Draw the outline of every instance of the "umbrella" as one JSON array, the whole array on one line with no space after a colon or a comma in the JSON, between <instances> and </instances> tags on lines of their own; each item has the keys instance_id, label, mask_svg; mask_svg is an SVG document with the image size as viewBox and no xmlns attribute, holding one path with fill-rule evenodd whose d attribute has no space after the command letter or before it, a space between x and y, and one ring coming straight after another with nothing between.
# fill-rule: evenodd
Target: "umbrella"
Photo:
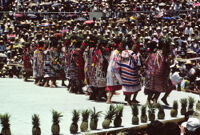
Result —
<instances>
[{"instance_id":1,"label":"umbrella","mask_svg":"<svg viewBox=\"0 0 200 135\"><path fill-rule=\"evenodd\" d=\"M80 18L76 18L75 21L86 21L86 19L82 17L78 17Z\"/></svg>"},{"instance_id":2,"label":"umbrella","mask_svg":"<svg viewBox=\"0 0 200 135\"><path fill-rule=\"evenodd\" d=\"M22 17L24 15L20 14L15 14L12 16L17 17Z\"/></svg>"},{"instance_id":3,"label":"umbrella","mask_svg":"<svg viewBox=\"0 0 200 135\"><path fill-rule=\"evenodd\" d=\"M162 3L159 4L159 6L165 6L166 4L162 2Z\"/></svg>"},{"instance_id":4,"label":"umbrella","mask_svg":"<svg viewBox=\"0 0 200 135\"><path fill-rule=\"evenodd\" d=\"M15 35L13 34L11 34L7 37L11 38L15 38Z\"/></svg>"},{"instance_id":5,"label":"umbrella","mask_svg":"<svg viewBox=\"0 0 200 135\"><path fill-rule=\"evenodd\" d=\"M173 18L169 17L162 17L162 19L167 20L173 20Z\"/></svg>"},{"instance_id":6,"label":"umbrella","mask_svg":"<svg viewBox=\"0 0 200 135\"><path fill-rule=\"evenodd\" d=\"M31 18L37 18L37 16L33 14L28 14L27 16Z\"/></svg>"},{"instance_id":7,"label":"umbrella","mask_svg":"<svg viewBox=\"0 0 200 135\"><path fill-rule=\"evenodd\" d=\"M83 23L85 24L91 24L95 22L92 20L88 20Z\"/></svg>"},{"instance_id":8,"label":"umbrella","mask_svg":"<svg viewBox=\"0 0 200 135\"><path fill-rule=\"evenodd\" d=\"M44 6L48 6L52 4L49 2L44 2L39 5Z\"/></svg>"},{"instance_id":9,"label":"umbrella","mask_svg":"<svg viewBox=\"0 0 200 135\"><path fill-rule=\"evenodd\" d=\"M64 29L59 31L62 33L64 33L70 31L68 29Z\"/></svg>"},{"instance_id":10,"label":"umbrella","mask_svg":"<svg viewBox=\"0 0 200 135\"><path fill-rule=\"evenodd\" d=\"M30 2L29 6L33 7L38 5L35 3L31 3Z\"/></svg>"},{"instance_id":11,"label":"umbrella","mask_svg":"<svg viewBox=\"0 0 200 135\"><path fill-rule=\"evenodd\" d=\"M121 23L125 23L126 21L126 19L120 19L116 22Z\"/></svg>"},{"instance_id":12,"label":"umbrella","mask_svg":"<svg viewBox=\"0 0 200 135\"><path fill-rule=\"evenodd\" d=\"M122 0L121 3L126 3L127 1L126 0Z\"/></svg>"},{"instance_id":13,"label":"umbrella","mask_svg":"<svg viewBox=\"0 0 200 135\"><path fill-rule=\"evenodd\" d=\"M193 6L199 6L200 4L198 3L193 3Z\"/></svg>"},{"instance_id":14,"label":"umbrella","mask_svg":"<svg viewBox=\"0 0 200 135\"><path fill-rule=\"evenodd\" d=\"M61 3L56 3L52 5L52 7L61 6Z\"/></svg>"},{"instance_id":15,"label":"umbrella","mask_svg":"<svg viewBox=\"0 0 200 135\"><path fill-rule=\"evenodd\" d=\"M162 15L158 14L153 17L155 18L161 18L161 16Z\"/></svg>"},{"instance_id":16,"label":"umbrella","mask_svg":"<svg viewBox=\"0 0 200 135\"><path fill-rule=\"evenodd\" d=\"M44 27L49 26L51 25L48 23L42 23L40 26Z\"/></svg>"}]
</instances>

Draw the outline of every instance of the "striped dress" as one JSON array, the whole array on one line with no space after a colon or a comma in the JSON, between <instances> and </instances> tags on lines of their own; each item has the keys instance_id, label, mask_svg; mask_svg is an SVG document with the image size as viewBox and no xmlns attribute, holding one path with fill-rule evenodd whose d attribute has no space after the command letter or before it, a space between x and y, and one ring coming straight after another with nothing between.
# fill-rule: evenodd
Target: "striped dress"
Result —
<instances>
[{"instance_id":1,"label":"striped dress","mask_svg":"<svg viewBox=\"0 0 200 135\"><path fill-rule=\"evenodd\" d=\"M122 51L120 58L117 63L118 63L121 72L120 75L122 82L122 88L124 95L128 95L133 94L141 90L140 80L140 76L138 74L139 66L140 64L139 60L137 56L133 51L129 50L126 50Z\"/></svg>"}]
</instances>

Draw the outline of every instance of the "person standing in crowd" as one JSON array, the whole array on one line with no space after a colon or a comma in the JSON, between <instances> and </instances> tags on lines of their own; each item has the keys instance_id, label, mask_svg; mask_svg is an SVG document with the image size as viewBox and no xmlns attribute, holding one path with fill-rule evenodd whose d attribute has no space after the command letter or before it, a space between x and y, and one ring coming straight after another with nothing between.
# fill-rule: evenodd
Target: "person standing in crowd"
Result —
<instances>
[{"instance_id":1,"label":"person standing in crowd","mask_svg":"<svg viewBox=\"0 0 200 135\"><path fill-rule=\"evenodd\" d=\"M95 96L94 98L98 101L100 101L102 97L106 97L105 89L106 85L106 75L108 64L107 58L106 55L106 50L104 48L106 44L106 41L102 39L102 40L98 42L100 43L98 43L93 55L93 60L94 68L96 68L95 77L96 85L93 90L93 92Z\"/></svg>"},{"instance_id":2,"label":"person standing in crowd","mask_svg":"<svg viewBox=\"0 0 200 135\"><path fill-rule=\"evenodd\" d=\"M106 103L109 104L111 103L111 99L116 90L121 90L122 86L121 84L122 84L119 72L119 67L117 63L120 54L123 49L123 46L120 40L116 42L114 46L117 47L117 48L112 51L109 59L106 78L107 80L107 85L105 90L108 92L107 100Z\"/></svg>"},{"instance_id":3,"label":"person standing in crowd","mask_svg":"<svg viewBox=\"0 0 200 135\"><path fill-rule=\"evenodd\" d=\"M39 41L37 45L37 47L35 51L34 50L33 63L33 77L35 80L35 84L39 86L41 85L43 77L43 69L44 61L43 50L43 46L44 42L43 41Z\"/></svg>"},{"instance_id":4,"label":"person standing in crowd","mask_svg":"<svg viewBox=\"0 0 200 135\"><path fill-rule=\"evenodd\" d=\"M70 75L70 84L71 82L70 86L69 91L75 93L79 94L83 93L82 89L83 85L84 75L84 62L83 58L82 54L83 56L83 50L79 47L81 47L81 43L79 39L77 38L79 37L74 37L72 41L72 44L70 45L74 46L74 49L72 49L71 54L69 69L68 71Z\"/></svg>"},{"instance_id":5,"label":"person standing in crowd","mask_svg":"<svg viewBox=\"0 0 200 135\"><path fill-rule=\"evenodd\" d=\"M52 48L52 46L46 42L46 45L44 49L45 49L44 52L44 68L43 66L44 70L44 87L49 87L49 82L52 76L51 72L50 57L50 52Z\"/></svg>"},{"instance_id":6,"label":"person standing in crowd","mask_svg":"<svg viewBox=\"0 0 200 135\"><path fill-rule=\"evenodd\" d=\"M161 100L167 105L168 105L167 100L167 98L170 93L174 88L170 80L169 81L170 66L168 57L170 41L169 41L168 37L165 37L160 40L157 48L156 49L157 44L156 42L152 42L149 44L150 50L151 51L149 55L146 60L147 67L146 71L145 86L145 94L147 94L148 95L147 100L147 104L149 104L152 99L154 103L154 104L158 102L157 101L161 92L165 92L165 94L162 98Z\"/></svg>"},{"instance_id":7,"label":"person standing in crowd","mask_svg":"<svg viewBox=\"0 0 200 135\"><path fill-rule=\"evenodd\" d=\"M134 47L130 42L128 42L124 44L124 45L128 44L128 48L133 48L131 49L126 49L121 52L119 56L119 58L117 62L119 66L120 70L120 75L122 82L122 89L125 96L125 101L127 101L127 105L131 105L133 101L133 103L140 103L136 99L138 92L139 91L141 90L140 79L140 77L138 73L141 65L139 59L139 58L135 52ZM131 95L134 94L132 101L131 99Z\"/></svg>"},{"instance_id":8,"label":"person standing in crowd","mask_svg":"<svg viewBox=\"0 0 200 135\"><path fill-rule=\"evenodd\" d=\"M23 56L24 64L24 81L27 81L30 76L32 76L33 72L32 65L32 59L30 47L30 43L29 42L25 42L23 43L25 47L24 50L24 58Z\"/></svg>"}]
</instances>

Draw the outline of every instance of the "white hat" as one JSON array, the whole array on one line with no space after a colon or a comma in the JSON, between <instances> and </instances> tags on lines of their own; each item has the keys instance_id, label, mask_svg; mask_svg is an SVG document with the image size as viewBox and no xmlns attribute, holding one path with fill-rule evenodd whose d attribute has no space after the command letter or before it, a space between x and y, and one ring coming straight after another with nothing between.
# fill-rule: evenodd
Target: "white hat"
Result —
<instances>
[{"instance_id":1,"label":"white hat","mask_svg":"<svg viewBox=\"0 0 200 135\"><path fill-rule=\"evenodd\" d=\"M182 126L188 130L190 131L194 131L198 128L200 127L200 120L196 118L189 118L187 122L184 122L180 125Z\"/></svg>"}]
</instances>

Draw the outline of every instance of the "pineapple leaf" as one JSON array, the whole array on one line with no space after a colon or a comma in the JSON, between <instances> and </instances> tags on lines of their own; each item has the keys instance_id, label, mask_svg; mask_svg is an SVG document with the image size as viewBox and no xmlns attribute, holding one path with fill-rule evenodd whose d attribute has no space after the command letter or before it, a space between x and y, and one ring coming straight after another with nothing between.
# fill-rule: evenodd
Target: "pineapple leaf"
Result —
<instances>
[{"instance_id":1,"label":"pineapple leaf","mask_svg":"<svg viewBox=\"0 0 200 135\"><path fill-rule=\"evenodd\" d=\"M107 114L103 114L105 115L105 119L113 120L112 119L114 118L115 112L115 107L112 105L110 105L109 110L105 113Z\"/></svg>"},{"instance_id":2,"label":"pineapple leaf","mask_svg":"<svg viewBox=\"0 0 200 135\"><path fill-rule=\"evenodd\" d=\"M73 112L73 116L72 119L73 123L77 123L79 120L80 116L80 112L76 110L73 110L72 114Z\"/></svg>"},{"instance_id":3,"label":"pineapple leaf","mask_svg":"<svg viewBox=\"0 0 200 135\"><path fill-rule=\"evenodd\" d=\"M138 114L138 108L137 104L133 104L131 107L132 111L132 114L135 116L139 115Z\"/></svg>"},{"instance_id":4,"label":"pineapple leaf","mask_svg":"<svg viewBox=\"0 0 200 135\"><path fill-rule=\"evenodd\" d=\"M6 129L9 129L10 127L10 122L9 124L10 119L10 115L7 113L5 114L0 116L1 122L2 127Z\"/></svg>"},{"instance_id":5,"label":"pineapple leaf","mask_svg":"<svg viewBox=\"0 0 200 135\"><path fill-rule=\"evenodd\" d=\"M90 114L90 112L87 108L86 110L83 110L82 113L82 120L86 122L88 121L88 118Z\"/></svg>"},{"instance_id":6,"label":"pineapple leaf","mask_svg":"<svg viewBox=\"0 0 200 135\"><path fill-rule=\"evenodd\" d=\"M93 106L93 110L89 111L91 112L91 119L94 119L96 122L100 116L100 115L102 112L103 111L96 112L95 106L94 108Z\"/></svg>"},{"instance_id":7,"label":"pineapple leaf","mask_svg":"<svg viewBox=\"0 0 200 135\"><path fill-rule=\"evenodd\" d=\"M115 111L116 118L117 117L122 117L123 111L124 106L122 105L117 105Z\"/></svg>"},{"instance_id":8,"label":"pineapple leaf","mask_svg":"<svg viewBox=\"0 0 200 135\"><path fill-rule=\"evenodd\" d=\"M185 98L183 98L180 100L181 104L182 109L183 107L187 107L187 99Z\"/></svg>"},{"instance_id":9,"label":"pineapple leaf","mask_svg":"<svg viewBox=\"0 0 200 135\"><path fill-rule=\"evenodd\" d=\"M39 127L40 125L39 115L35 114L32 116L32 121L33 127Z\"/></svg>"},{"instance_id":10,"label":"pineapple leaf","mask_svg":"<svg viewBox=\"0 0 200 135\"><path fill-rule=\"evenodd\" d=\"M146 113L146 105L142 105L141 109L142 115L145 115Z\"/></svg>"},{"instance_id":11,"label":"pineapple leaf","mask_svg":"<svg viewBox=\"0 0 200 135\"><path fill-rule=\"evenodd\" d=\"M62 117L63 117L62 113L60 113L54 110L52 110L52 120L54 124L59 124L61 116Z\"/></svg>"},{"instance_id":12,"label":"pineapple leaf","mask_svg":"<svg viewBox=\"0 0 200 135\"><path fill-rule=\"evenodd\" d=\"M189 105L195 104L194 103L195 101L193 97L189 97L188 102L189 100Z\"/></svg>"},{"instance_id":13,"label":"pineapple leaf","mask_svg":"<svg viewBox=\"0 0 200 135\"><path fill-rule=\"evenodd\" d=\"M175 101L173 103L173 109L177 110L178 108L178 103L179 102Z\"/></svg>"}]
</instances>

